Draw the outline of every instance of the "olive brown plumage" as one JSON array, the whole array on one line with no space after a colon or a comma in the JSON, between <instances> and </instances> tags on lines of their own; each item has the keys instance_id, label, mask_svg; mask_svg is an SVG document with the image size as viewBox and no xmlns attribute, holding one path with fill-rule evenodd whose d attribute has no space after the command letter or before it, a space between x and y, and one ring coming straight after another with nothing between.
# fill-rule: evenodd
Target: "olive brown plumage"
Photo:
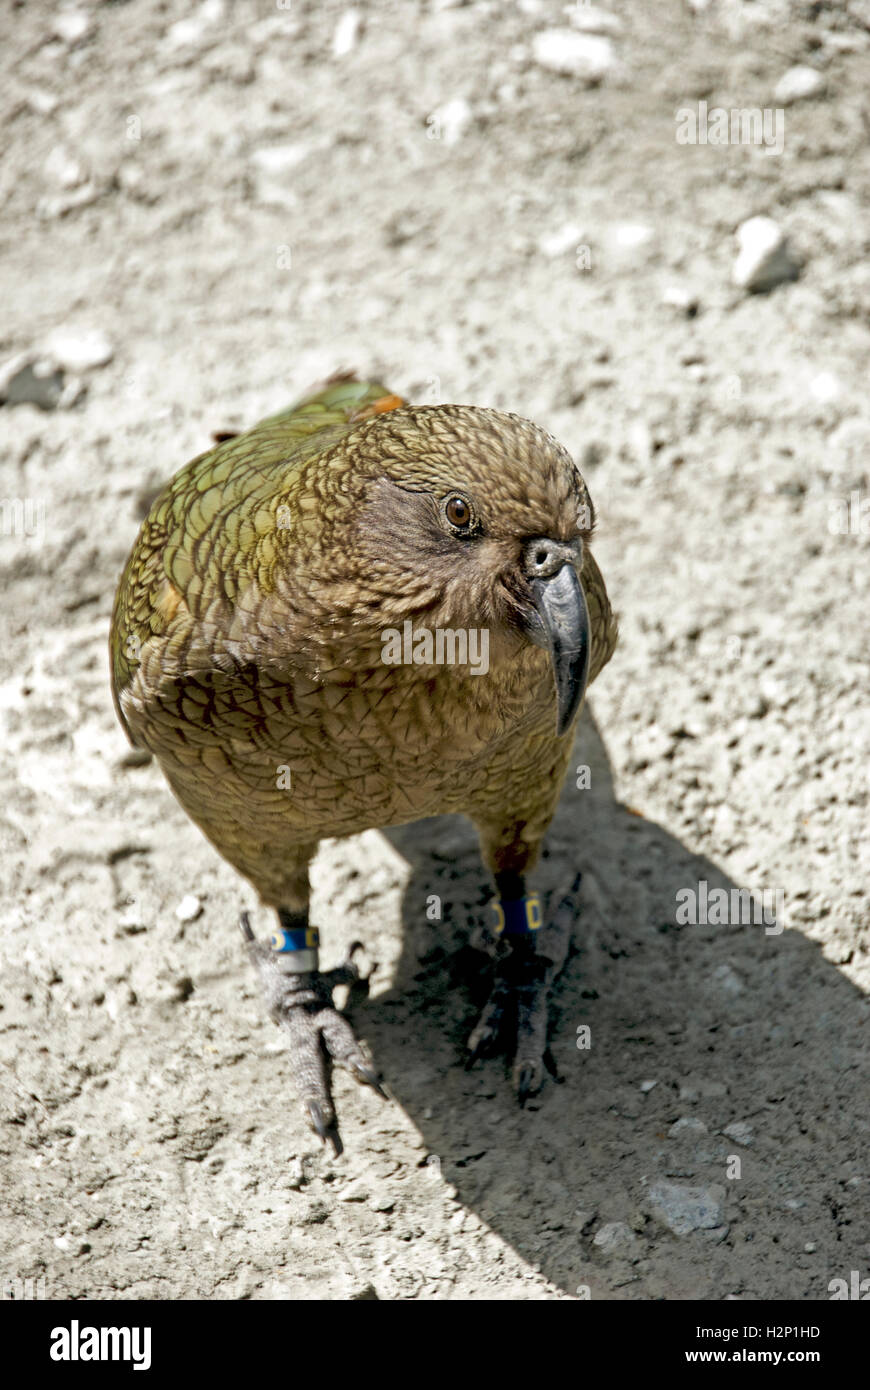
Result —
<instances>
[{"instance_id":1,"label":"olive brown plumage","mask_svg":"<svg viewBox=\"0 0 870 1390\"><path fill-rule=\"evenodd\" d=\"M512 414L461 406L410 407L378 384L342 377L244 434L227 439L183 468L154 501L121 577L111 627L112 680L116 706L129 738L155 755L180 803L217 849L278 913L277 949L247 939L274 1014L287 1029L300 1091L315 1129L340 1147L327 1077L329 1057L377 1087L371 1061L331 1002L331 986L356 974L352 963L321 975L308 914L308 867L319 840L449 812L463 812L475 823L500 902L495 988L471 1043L473 1056L491 1048L511 1015L518 1036L514 1075L521 1097L540 1087L546 1050L547 994L567 949L570 899L543 933L524 885L558 801L584 691L612 655L617 630L600 573L588 546L595 516L583 480L565 450L542 429Z\"/></svg>"}]
</instances>

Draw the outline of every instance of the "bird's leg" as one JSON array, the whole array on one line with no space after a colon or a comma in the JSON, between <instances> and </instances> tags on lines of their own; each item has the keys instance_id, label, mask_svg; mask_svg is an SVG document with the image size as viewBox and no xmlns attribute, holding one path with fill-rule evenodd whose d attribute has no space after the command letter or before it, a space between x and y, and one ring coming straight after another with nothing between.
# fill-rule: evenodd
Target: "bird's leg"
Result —
<instances>
[{"instance_id":1,"label":"bird's leg","mask_svg":"<svg viewBox=\"0 0 870 1390\"><path fill-rule=\"evenodd\" d=\"M329 971L319 972L319 931L309 925L307 910L294 912L280 907L277 911L279 924L269 943L256 940L245 912L239 921L251 960L258 972L272 1018L287 1032L296 1087L310 1124L325 1144L329 1140L337 1157L343 1151L331 1095L330 1076L332 1063L340 1064L356 1078L386 1096L367 1050L358 1042L348 1021L332 1003L332 991L338 984L347 984L367 992L368 976L363 978L352 957L363 947L354 941L345 963Z\"/></svg>"},{"instance_id":2,"label":"bird's leg","mask_svg":"<svg viewBox=\"0 0 870 1390\"><path fill-rule=\"evenodd\" d=\"M524 876L513 869L496 874L497 896L490 905L495 917L492 928L495 939L494 980L490 996L468 1041L470 1067L479 1057L493 1053L502 1037L510 1031L515 1038L512 1081L521 1104L543 1085L545 1067L555 1076L555 1067L548 1046L549 998L551 987L565 963L577 910L581 876L577 874L568 892L545 925L539 895L526 892Z\"/></svg>"}]
</instances>

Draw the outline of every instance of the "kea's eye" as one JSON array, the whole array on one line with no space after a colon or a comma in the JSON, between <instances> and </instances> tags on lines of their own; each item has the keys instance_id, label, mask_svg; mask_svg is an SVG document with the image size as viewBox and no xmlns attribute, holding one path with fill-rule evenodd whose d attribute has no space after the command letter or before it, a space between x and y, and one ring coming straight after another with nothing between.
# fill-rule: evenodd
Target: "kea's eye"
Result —
<instances>
[{"instance_id":1,"label":"kea's eye","mask_svg":"<svg viewBox=\"0 0 870 1390\"><path fill-rule=\"evenodd\" d=\"M443 505L444 515L449 524L455 531L468 532L471 528L474 519L472 509L468 501L459 494L452 494L446 498Z\"/></svg>"}]
</instances>

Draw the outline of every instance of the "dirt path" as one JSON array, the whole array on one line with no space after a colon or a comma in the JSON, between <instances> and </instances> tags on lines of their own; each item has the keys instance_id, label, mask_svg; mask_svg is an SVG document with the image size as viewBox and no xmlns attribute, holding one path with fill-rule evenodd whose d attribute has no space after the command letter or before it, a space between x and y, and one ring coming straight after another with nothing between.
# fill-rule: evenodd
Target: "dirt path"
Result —
<instances>
[{"instance_id":1,"label":"dirt path","mask_svg":"<svg viewBox=\"0 0 870 1390\"><path fill-rule=\"evenodd\" d=\"M0 1273L44 1280L47 1297L828 1298L828 1281L870 1274L870 1168L868 1168L868 253L870 13L866 4L614 3L616 16L608 32L594 34L600 83L550 70L541 33L570 25L609 29L581 6L572 17L557 2L7 5L0 20L0 102L6 136L0 190L0 847L5 881L0 979ZM370 1002L356 1015L395 1096L394 1104L336 1081L347 1154L333 1163L303 1129L276 1030L261 1009L234 919L253 894L220 862L173 801L154 766L134 766L114 721L104 639L116 580L152 488L225 429L262 417L340 365L376 370L401 394L508 408L543 423L577 455L601 516L596 554L621 615L622 646L590 699L576 764L591 767L591 788L568 783L551 837L546 880L556 886L579 865L586 889L577 953L559 984L554 1051L564 1082L517 1110L499 1062L465 1074L461 1048L475 1011L454 957L486 887L471 829L443 821L323 847L316 890L327 965L362 935L380 967ZM761 145L682 145L675 137L677 108L766 108L785 112L781 153ZM782 895L784 929L676 923L677 893L706 884ZM731 283L738 226L756 214L778 222L800 273L768 294L748 294ZM790 104L776 85L795 64L815 69L814 93ZM445 904L445 923L426 922L433 891ZM175 911L187 894L204 909L193 922ZM34 381L47 334L53 368Z\"/></svg>"}]
</instances>

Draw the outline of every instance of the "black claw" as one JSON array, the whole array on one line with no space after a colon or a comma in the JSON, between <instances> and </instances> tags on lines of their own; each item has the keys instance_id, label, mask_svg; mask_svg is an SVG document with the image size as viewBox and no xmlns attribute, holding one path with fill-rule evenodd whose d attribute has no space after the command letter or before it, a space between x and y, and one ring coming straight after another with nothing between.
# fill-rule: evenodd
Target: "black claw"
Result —
<instances>
[{"instance_id":1,"label":"black claw","mask_svg":"<svg viewBox=\"0 0 870 1390\"><path fill-rule=\"evenodd\" d=\"M239 927L246 942L250 943L255 941L255 936L250 924L249 914L246 910L240 914L239 923Z\"/></svg>"},{"instance_id":2,"label":"black claw","mask_svg":"<svg viewBox=\"0 0 870 1390\"><path fill-rule=\"evenodd\" d=\"M522 1065L517 1083L517 1094L520 1105L524 1107L527 1100L532 1093L531 1087L534 1076L534 1067L530 1062Z\"/></svg>"},{"instance_id":3,"label":"black claw","mask_svg":"<svg viewBox=\"0 0 870 1390\"><path fill-rule=\"evenodd\" d=\"M377 1073L371 1068L355 1063L351 1065L355 1076L373 1089L384 1099L389 1100L389 1098L381 1083L381 1079Z\"/></svg>"},{"instance_id":4,"label":"black claw","mask_svg":"<svg viewBox=\"0 0 870 1390\"><path fill-rule=\"evenodd\" d=\"M308 1100L307 1107L312 1126L324 1144L331 1143L333 1147L335 1157L340 1156L343 1151L343 1145L335 1123L327 1126L320 1106L317 1102Z\"/></svg>"},{"instance_id":5,"label":"black claw","mask_svg":"<svg viewBox=\"0 0 870 1390\"><path fill-rule=\"evenodd\" d=\"M307 1107L312 1125L319 1137L326 1143L328 1132L320 1106L315 1101L307 1101Z\"/></svg>"},{"instance_id":6,"label":"black claw","mask_svg":"<svg viewBox=\"0 0 870 1390\"><path fill-rule=\"evenodd\" d=\"M482 1037L470 1051L465 1063L465 1071L471 1070L475 1063L486 1055L491 1041L490 1037Z\"/></svg>"},{"instance_id":7,"label":"black claw","mask_svg":"<svg viewBox=\"0 0 870 1390\"><path fill-rule=\"evenodd\" d=\"M549 1046L543 1054L542 1059L547 1070L552 1078L557 1084L561 1084L563 1079L559 1074L555 1060Z\"/></svg>"},{"instance_id":8,"label":"black claw","mask_svg":"<svg viewBox=\"0 0 870 1390\"><path fill-rule=\"evenodd\" d=\"M353 963L353 957L357 952L366 950L365 944L359 940L355 940L351 944L348 950L346 960L346 965L356 970L359 984L367 986L369 981L377 970L377 962L372 962L368 973L365 977L360 974L358 969Z\"/></svg>"}]
</instances>

